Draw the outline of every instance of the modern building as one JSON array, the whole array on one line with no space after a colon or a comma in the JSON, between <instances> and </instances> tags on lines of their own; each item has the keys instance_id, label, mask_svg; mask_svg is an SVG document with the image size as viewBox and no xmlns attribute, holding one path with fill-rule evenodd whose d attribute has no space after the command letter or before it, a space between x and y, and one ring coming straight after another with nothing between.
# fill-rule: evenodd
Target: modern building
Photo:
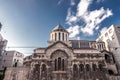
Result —
<instances>
[{"instance_id":1,"label":"modern building","mask_svg":"<svg viewBox=\"0 0 120 80\"><path fill-rule=\"evenodd\" d=\"M48 42L48 46L44 48L43 47L34 49L34 53L31 55L24 58L24 67L22 68L7 68L7 70L5 74L6 75L4 80L120 80L120 78L114 57L112 53L105 50L105 46L104 42L100 40L96 41L80 40L69 40L68 35L69 37L69 33L59 24L50 32L50 39Z\"/></svg>"},{"instance_id":2,"label":"modern building","mask_svg":"<svg viewBox=\"0 0 120 80\"><path fill-rule=\"evenodd\" d=\"M2 70L2 66L3 54L5 53L5 49L7 44L7 40L5 40L2 36L0 32L0 70ZM2 27L2 26L1 22L0 25L0 31Z\"/></svg>"},{"instance_id":3,"label":"modern building","mask_svg":"<svg viewBox=\"0 0 120 80\"><path fill-rule=\"evenodd\" d=\"M6 67L16 67L23 66L23 60L24 56L23 53L21 53L17 51L6 51L6 53L4 53L3 58L3 65L2 63L3 68Z\"/></svg>"},{"instance_id":4,"label":"modern building","mask_svg":"<svg viewBox=\"0 0 120 80\"><path fill-rule=\"evenodd\" d=\"M99 36L97 40L103 40L101 41L105 42L105 46L107 51L109 51L113 53L117 64L118 65L119 73L120 71L120 26L115 25L111 25L106 31Z\"/></svg>"}]
</instances>

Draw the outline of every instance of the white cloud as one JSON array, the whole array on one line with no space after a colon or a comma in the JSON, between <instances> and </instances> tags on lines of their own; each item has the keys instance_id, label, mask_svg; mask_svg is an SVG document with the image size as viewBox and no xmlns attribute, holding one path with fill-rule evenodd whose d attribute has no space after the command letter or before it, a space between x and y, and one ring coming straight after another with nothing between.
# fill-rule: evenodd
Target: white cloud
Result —
<instances>
[{"instance_id":1,"label":"white cloud","mask_svg":"<svg viewBox=\"0 0 120 80\"><path fill-rule=\"evenodd\" d=\"M97 3L102 2L104 2L104 0L96 0Z\"/></svg>"},{"instance_id":2,"label":"white cloud","mask_svg":"<svg viewBox=\"0 0 120 80\"><path fill-rule=\"evenodd\" d=\"M70 27L66 30L70 33L69 37L71 38L77 36L80 32L80 30L78 29L80 29L78 25L75 26L71 27Z\"/></svg>"},{"instance_id":3,"label":"white cloud","mask_svg":"<svg viewBox=\"0 0 120 80\"><path fill-rule=\"evenodd\" d=\"M97 30L99 29L99 26L98 26L94 29Z\"/></svg>"},{"instance_id":4,"label":"white cloud","mask_svg":"<svg viewBox=\"0 0 120 80\"><path fill-rule=\"evenodd\" d=\"M63 0L59 0L57 4L60 5L61 4Z\"/></svg>"},{"instance_id":5,"label":"white cloud","mask_svg":"<svg viewBox=\"0 0 120 80\"><path fill-rule=\"evenodd\" d=\"M75 4L74 0L70 0L70 5L72 6L76 5Z\"/></svg>"},{"instance_id":6,"label":"white cloud","mask_svg":"<svg viewBox=\"0 0 120 80\"><path fill-rule=\"evenodd\" d=\"M108 28L107 27L103 27L100 32L102 35Z\"/></svg>"},{"instance_id":7,"label":"white cloud","mask_svg":"<svg viewBox=\"0 0 120 80\"><path fill-rule=\"evenodd\" d=\"M71 25L72 23L77 21L78 17L77 19L77 16L74 16L71 10L71 8L69 8L67 12L67 17L66 18L67 24Z\"/></svg>"},{"instance_id":8,"label":"white cloud","mask_svg":"<svg viewBox=\"0 0 120 80\"><path fill-rule=\"evenodd\" d=\"M78 5L77 8L77 16L82 16L86 13L88 8L92 1L93 0L81 0Z\"/></svg>"},{"instance_id":9,"label":"white cloud","mask_svg":"<svg viewBox=\"0 0 120 80\"><path fill-rule=\"evenodd\" d=\"M68 13L66 18L67 24L71 25L69 26L78 25L79 29L79 33L80 31L84 34L88 34L86 35L90 36L94 35L95 30L98 30L99 28L99 24L104 20L109 17L113 15L112 10L108 9L110 8L106 9L105 10L102 6L100 9L92 10L94 11L89 11L88 8L92 2L94 0L82 0L78 3L77 7L77 11L75 14L72 10L71 12L71 8L68 9ZM78 23L80 22L83 21L83 25L82 23L81 25L77 24L78 21ZM70 32L70 36L72 34L72 38L73 37L75 37L76 35L73 36L73 35L72 33L75 33L73 32L71 33Z\"/></svg>"},{"instance_id":10,"label":"white cloud","mask_svg":"<svg viewBox=\"0 0 120 80\"><path fill-rule=\"evenodd\" d=\"M75 5L75 1L74 0L70 0L70 5L73 6ZM59 0L57 4L58 5L59 5L65 0Z\"/></svg>"},{"instance_id":11,"label":"white cloud","mask_svg":"<svg viewBox=\"0 0 120 80\"><path fill-rule=\"evenodd\" d=\"M108 9L106 10L102 8L104 7L100 8L99 10L96 10L88 12L88 14L84 15L83 18L85 20L86 26L85 25L82 29L81 27L81 31L84 33L87 33L89 35L93 35L94 33L95 28L96 30L96 26L97 28L99 24L105 19L112 15L112 11Z\"/></svg>"},{"instance_id":12,"label":"white cloud","mask_svg":"<svg viewBox=\"0 0 120 80\"><path fill-rule=\"evenodd\" d=\"M77 40L80 40L80 37L76 37Z\"/></svg>"}]
</instances>

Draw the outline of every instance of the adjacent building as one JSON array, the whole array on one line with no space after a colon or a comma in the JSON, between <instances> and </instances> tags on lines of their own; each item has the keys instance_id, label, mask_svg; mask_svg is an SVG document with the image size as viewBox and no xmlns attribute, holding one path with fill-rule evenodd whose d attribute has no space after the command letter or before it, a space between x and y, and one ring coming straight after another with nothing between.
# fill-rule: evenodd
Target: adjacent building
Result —
<instances>
[{"instance_id":1,"label":"adjacent building","mask_svg":"<svg viewBox=\"0 0 120 80\"><path fill-rule=\"evenodd\" d=\"M6 53L4 53L3 58L3 67L18 67L23 66L23 60L24 56L23 53L21 53L17 51L6 51Z\"/></svg>"},{"instance_id":2,"label":"adjacent building","mask_svg":"<svg viewBox=\"0 0 120 80\"><path fill-rule=\"evenodd\" d=\"M5 40L2 36L0 31L0 70L3 70L2 66L3 62L2 59L3 61L3 54L5 53L5 49L7 44L7 40ZM2 25L0 22L0 30L1 32Z\"/></svg>"},{"instance_id":3,"label":"adjacent building","mask_svg":"<svg viewBox=\"0 0 120 80\"><path fill-rule=\"evenodd\" d=\"M112 52L106 51L105 44L100 38L98 41L80 40L69 40L68 35L69 37L69 33L59 24L50 32L50 39L48 42L48 46L44 48L42 47L34 49L34 50L33 54L24 58L24 67L20 68L7 68L7 70L5 74L6 75L4 80L120 80L120 76L119 75L118 70L115 59Z\"/></svg>"},{"instance_id":4,"label":"adjacent building","mask_svg":"<svg viewBox=\"0 0 120 80\"><path fill-rule=\"evenodd\" d=\"M120 26L115 25L111 25L107 30L98 37L97 41L100 40L104 42L105 42L105 46L107 51L109 51L113 53L117 64L118 65L119 73L120 71Z\"/></svg>"}]
</instances>

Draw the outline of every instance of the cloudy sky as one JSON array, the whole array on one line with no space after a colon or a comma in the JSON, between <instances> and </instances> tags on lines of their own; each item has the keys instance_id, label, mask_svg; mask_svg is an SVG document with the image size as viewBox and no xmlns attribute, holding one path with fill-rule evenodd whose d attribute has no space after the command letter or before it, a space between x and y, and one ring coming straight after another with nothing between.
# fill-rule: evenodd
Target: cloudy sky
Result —
<instances>
[{"instance_id":1,"label":"cloudy sky","mask_svg":"<svg viewBox=\"0 0 120 80\"><path fill-rule=\"evenodd\" d=\"M107 28L113 24L118 25L120 25L120 4L119 6L120 0L0 0L0 21L2 24L3 25L1 33L6 40L7 38L8 42L7 47L47 47L47 42L49 39L49 34L52 29L59 23L66 29L67 29L70 34L69 38L72 39L78 39L85 40L83 39L90 40L94 40L97 38L97 34L98 32L102 32L103 33ZM13 51L14 49L24 53L28 55L32 53L33 48L6 48Z\"/></svg>"}]
</instances>

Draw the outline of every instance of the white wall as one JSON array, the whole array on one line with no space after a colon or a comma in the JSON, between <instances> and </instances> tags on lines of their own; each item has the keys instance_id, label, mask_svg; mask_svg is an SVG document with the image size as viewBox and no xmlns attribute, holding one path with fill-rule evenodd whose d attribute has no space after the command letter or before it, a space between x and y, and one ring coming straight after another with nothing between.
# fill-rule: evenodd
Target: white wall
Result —
<instances>
[{"instance_id":1,"label":"white wall","mask_svg":"<svg viewBox=\"0 0 120 80\"><path fill-rule=\"evenodd\" d=\"M4 53L3 58L3 62L2 66L7 67L12 67L15 63L16 62L17 62L17 66L23 66L23 61L24 55L22 53L15 51L6 51L8 52Z\"/></svg>"}]
</instances>

